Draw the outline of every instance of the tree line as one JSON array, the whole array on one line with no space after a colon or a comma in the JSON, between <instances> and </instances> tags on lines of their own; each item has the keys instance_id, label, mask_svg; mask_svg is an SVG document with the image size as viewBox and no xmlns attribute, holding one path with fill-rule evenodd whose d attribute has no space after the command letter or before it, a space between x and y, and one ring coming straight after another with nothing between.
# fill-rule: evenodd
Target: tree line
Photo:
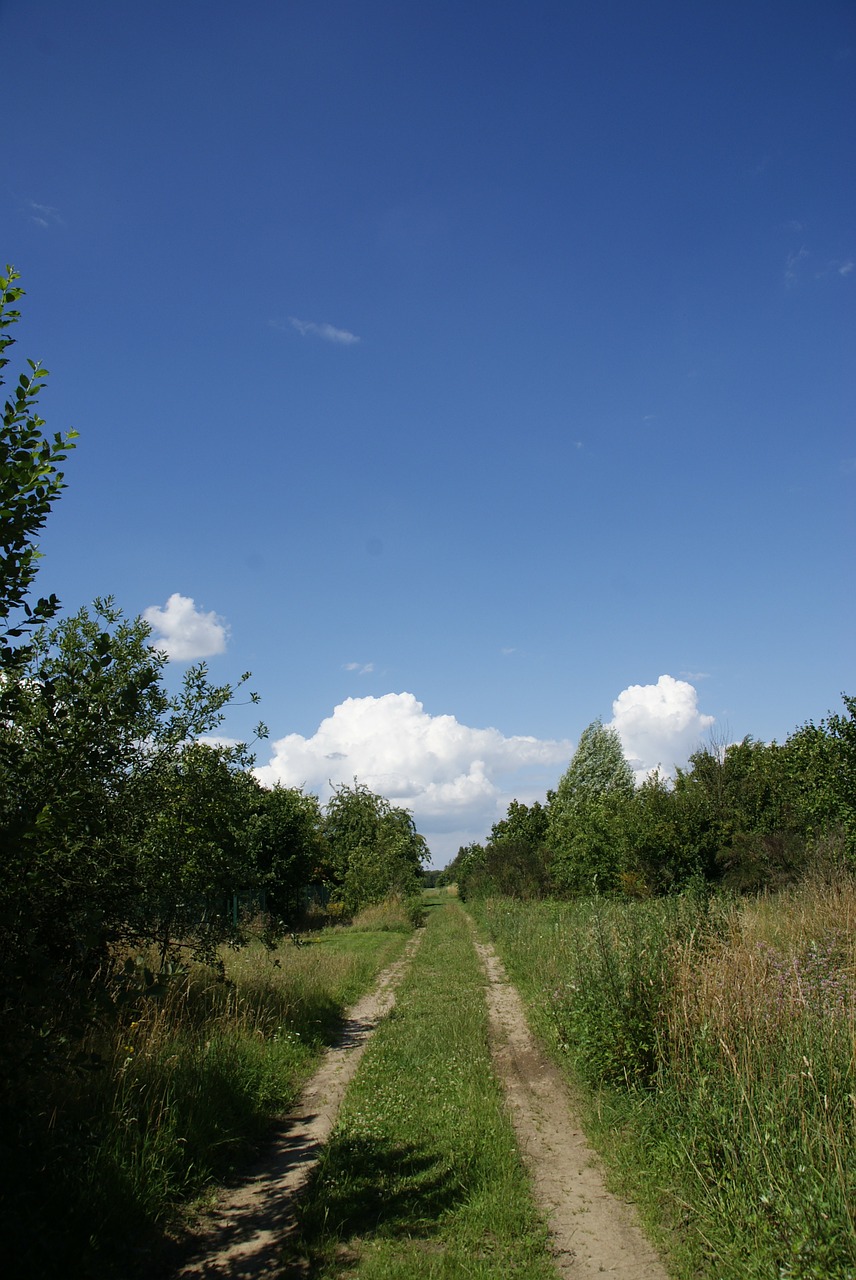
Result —
<instances>
[{"instance_id":1,"label":"tree line","mask_svg":"<svg viewBox=\"0 0 856 1280\"><path fill-rule=\"evenodd\" d=\"M48 371L29 360L5 403L0 442L0 941L3 959L0 995L11 1060L25 1072L67 1040L70 1023L85 1021L115 988L117 964L131 981L155 986L183 956L214 961L219 944L241 942L243 925L236 900L251 910L263 905L279 931L293 925L308 887L352 913L392 893L416 893L427 851L410 815L355 780L336 789L326 806L300 789L259 785L249 749L211 741L247 675L234 683L215 684L203 662L187 668L178 694L166 691L166 655L152 646L149 626L141 619L127 619L108 596L63 618L56 595L31 599L39 562L38 536L66 483L61 467L75 443L75 432L46 436L37 405ZM0 375L7 366L22 290L9 266L0 278ZM147 957L137 970L133 955Z\"/></svg>"},{"instance_id":2,"label":"tree line","mask_svg":"<svg viewBox=\"0 0 856 1280\"><path fill-rule=\"evenodd\" d=\"M736 744L713 743L699 748L671 781L656 771L637 786L615 730L596 721L587 727L565 773L543 803L511 802L505 818L494 824L485 842L463 846L441 876L445 883L457 883L463 896L502 894L524 898L610 893L639 898L678 892L692 884L717 883L740 892L778 888L801 878L811 867L856 867L856 698L844 695L844 711L798 727L783 744L759 742L748 736Z\"/></svg>"}]
</instances>

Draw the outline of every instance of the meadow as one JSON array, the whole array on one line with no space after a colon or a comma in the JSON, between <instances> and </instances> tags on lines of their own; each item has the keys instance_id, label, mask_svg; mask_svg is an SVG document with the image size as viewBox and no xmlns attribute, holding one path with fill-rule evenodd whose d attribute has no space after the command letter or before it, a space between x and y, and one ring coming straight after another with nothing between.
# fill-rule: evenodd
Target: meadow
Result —
<instances>
[{"instance_id":1,"label":"meadow","mask_svg":"<svg viewBox=\"0 0 856 1280\"><path fill-rule=\"evenodd\" d=\"M678 1277L707 1276L721 1280L851 1280L856 1273L856 1235L853 1212L856 1177L856 1097L854 1093L854 1014L856 987L856 890L851 880L809 883L778 894L743 900L699 893L639 902L599 899L532 903L496 898L466 904L493 942L528 1004L532 1021L572 1080L580 1083L590 1136L603 1153L619 1188L632 1195Z\"/></svg>"}]
</instances>

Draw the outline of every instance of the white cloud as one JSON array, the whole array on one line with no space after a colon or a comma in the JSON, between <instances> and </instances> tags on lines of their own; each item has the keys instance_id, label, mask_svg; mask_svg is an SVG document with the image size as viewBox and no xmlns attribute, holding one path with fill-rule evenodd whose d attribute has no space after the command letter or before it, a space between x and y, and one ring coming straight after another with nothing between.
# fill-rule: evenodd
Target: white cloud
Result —
<instances>
[{"instance_id":1,"label":"white cloud","mask_svg":"<svg viewBox=\"0 0 856 1280\"><path fill-rule=\"evenodd\" d=\"M344 665L344 670L356 673L360 675L365 675L373 673L374 669L374 664L370 662L363 664L356 662L349 662Z\"/></svg>"},{"instance_id":2,"label":"white cloud","mask_svg":"<svg viewBox=\"0 0 856 1280\"><path fill-rule=\"evenodd\" d=\"M856 266L856 264L851 260L849 260L838 266L838 273L842 276L847 276L851 274Z\"/></svg>"},{"instance_id":3,"label":"white cloud","mask_svg":"<svg viewBox=\"0 0 856 1280\"><path fill-rule=\"evenodd\" d=\"M199 659L225 652L228 628L224 620L213 612L206 612L197 608L193 599L174 592L163 607L151 606L144 610L143 618L151 626L153 633L152 646L165 651L170 659L189 661Z\"/></svg>"},{"instance_id":4,"label":"white cloud","mask_svg":"<svg viewBox=\"0 0 856 1280\"><path fill-rule=\"evenodd\" d=\"M798 277L800 265L803 261L809 257L809 253L804 247L798 251L789 253L786 260L785 277L786 285L789 287L795 284Z\"/></svg>"},{"instance_id":5,"label":"white cloud","mask_svg":"<svg viewBox=\"0 0 856 1280\"><path fill-rule=\"evenodd\" d=\"M569 741L547 741L525 736L506 737L495 728L478 729L461 724L453 715L430 715L412 693L403 692L374 697L349 698L337 706L310 738L292 733L274 743L271 761L255 771L265 785L305 786L327 800L332 785L352 782L354 777L389 800L412 811L420 831L430 840L436 865L451 860L459 844L484 837L514 797L525 800L544 796L547 787L554 784L573 751Z\"/></svg>"},{"instance_id":6,"label":"white cloud","mask_svg":"<svg viewBox=\"0 0 856 1280\"><path fill-rule=\"evenodd\" d=\"M618 732L625 754L639 781L659 765L664 774L673 775L675 766L685 764L689 756L702 742L716 718L699 710L697 690L689 682L662 674L656 684L630 686L621 692L613 703L612 727Z\"/></svg>"},{"instance_id":7,"label":"white cloud","mask_svg":"<svg viewBox=\"0 0 856 1280\"><path fill-rule=\"evenodd\" d=\"M316 336L326 341L344 345L350 345L360 342L360 337L344 329L339 329L327 323L320 324L309 321L304 321L294 317L290 317L290 323L302 336L311 335Z\"/></svg>"},{"instance_id":8,"label":"white cloud","mask_svg":"<svg viewBox=\"0 0 856 1280\"><path fill-rule=\"evenodd\" d=\"M29 200L28 206L30 213L30 220L43 228L64 224L57 208Z\"/></svg>"}]
</instances>

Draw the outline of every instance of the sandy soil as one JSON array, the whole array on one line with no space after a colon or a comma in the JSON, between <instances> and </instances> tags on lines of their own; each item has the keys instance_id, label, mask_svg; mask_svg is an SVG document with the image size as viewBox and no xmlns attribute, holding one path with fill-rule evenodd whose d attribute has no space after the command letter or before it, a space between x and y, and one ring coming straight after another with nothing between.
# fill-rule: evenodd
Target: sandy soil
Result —
<instances>
[{"instance_id":1,"label":"sandy soil","mask_svg":"<svg viewBox=\"0 0 856 1280\"><path fill-rule=\"evenodd\" d=\"M278 1261L281 1242L294 1225L295 1200L305 1184L333 1127L343 1097L376 1026L395 1004L395 990L425 931L415 932L401 957L383 972L374 991L349 1010L338 1043L326 1052L322 1063L304 1089L296 1108L278 1125L256 1167L250 1170L238 1186L228 1189L210 1214L200 1223L190 1245L184 1266L176 1274L184 1280L228 1277L232 1280L272 1280L283 1273Z\"/></svg>"},{"instance_id":2,"label":"sandy soil","mask_svg":"<svg viewBox=\"0 0 856 1280\"><path fill-rule=\"evenodd\" d=\"M558 1274L573 1280L582 1280L607 1275L618 1280L668 1280L667 1274L636 1220L632 1207L607 1190L596 1159L575 1117L572 1100L556 1067L547 1059L530 1032L519 994L509 982L492 946L475 941L488 981L488 1000L494 1061L505 1092L520 1148L532 1179L535 1196L549 1223Z\"/></svg>"}]
</instances>

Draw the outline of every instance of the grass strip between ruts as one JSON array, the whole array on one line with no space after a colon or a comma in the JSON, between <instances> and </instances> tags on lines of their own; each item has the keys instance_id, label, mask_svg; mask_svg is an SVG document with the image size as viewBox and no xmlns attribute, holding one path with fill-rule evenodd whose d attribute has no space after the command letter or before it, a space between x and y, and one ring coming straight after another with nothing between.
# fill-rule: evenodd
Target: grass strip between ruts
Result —
<instances>
[{"instance_id":1,"label":"grass strip between ruts","mask_svg":"<svg viewBox=\"0 0 856 1280\"><path fill-rule=\"evenodd\" d=\"M290 1248L285 1262L314 1277L359 1275L364 1280L524 1276L529 1280L555 1278L544 1225L535 1208L490 1058L484 981L462 908L453 902L430 910L426 936L398 993L396 1007L377 1031L343 1105L336 1127L301 1206L299 1235Z\"/></svg>"}]
</instances>

